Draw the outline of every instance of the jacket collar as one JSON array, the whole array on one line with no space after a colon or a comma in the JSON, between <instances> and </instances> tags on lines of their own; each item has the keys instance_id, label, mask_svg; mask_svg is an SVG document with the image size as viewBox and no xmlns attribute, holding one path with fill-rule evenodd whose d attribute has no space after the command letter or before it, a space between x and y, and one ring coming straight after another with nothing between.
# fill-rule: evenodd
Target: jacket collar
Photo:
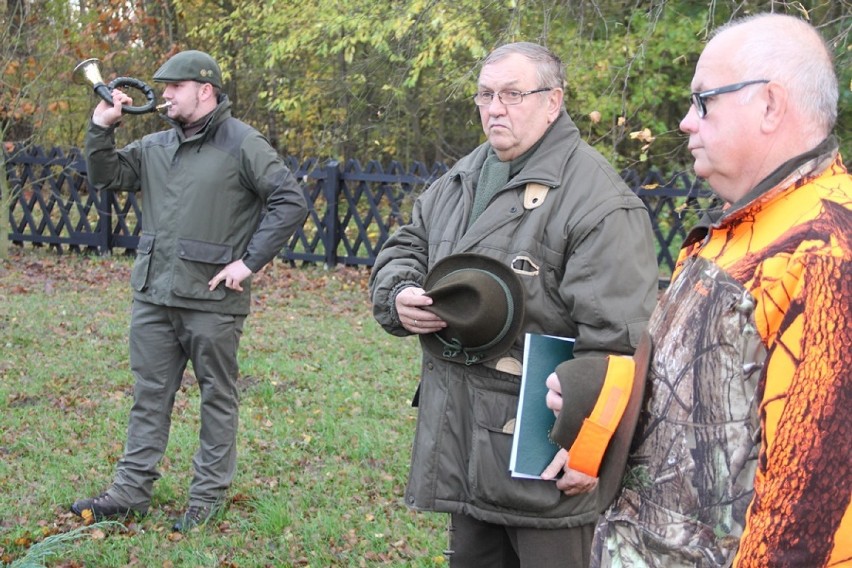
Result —
<instances>
[{"instance_id":1,"label":"jacket collar","mask_svg":"<svg viewBox=\"0 0 852 568\"><path fill-rule=\"evenodd\" d=\"M176 132L179 140L182 141L200 136L206 139L208 132L217 125L231 116L230 107L231 109L231 103L228 97L224 93L220 93L218 99L218 103L215 109L208 115L204 125L192 136L188 138L184 136L183 129L183 125L172 119L166 115L160 115L165 121L169 123Z\"/></svg>"},{"instance_id":2,"label":"jacket collar","mask_svg":"<svg viewBox=\"0 0 852 568\"><path fill-rule=\"evenodd\" d=\"M740 200L734 203L726 211L725 216L731 216L739 210L746 207L768 195L776 188L786 188L801 179L812 177L820 173L833 162L838 151L838 143L833 134L811 150L792 158L781 165L760 182Z\"/></svg>"},{"instance_id":3,"label":"jacket collar","mask_svg":"<svg viewBox=\"0 0 852 568\"><path fill-rule=\"evenodd\" d=\"M580 131L563 108L558 117L534 147L535 150L519 173L512 178L507 187L523 186L531 182L543 184L552 188L561 185L560 173L580 142ZM476 180L485 158L492 149L490 143L485 142L455 164L448 173L466 183Z\"/></svg>"},{"instance_id":4,"label":"jacket collar","mask_svg":"<svg viewBox=\"0 0 852 568\"><path fill-rule=\"evenodd\" d=\"M689 233L682 246L687 246L705 238L710 229L734 222L752 209L754 205L768 201L803 179L816 177L834 162L838 153L839 144L835 136L831 135L816 147L785 162L760 182L740 200L732 204L711 209L705 212L700 220Z\"/></svg>"}]
</instances>

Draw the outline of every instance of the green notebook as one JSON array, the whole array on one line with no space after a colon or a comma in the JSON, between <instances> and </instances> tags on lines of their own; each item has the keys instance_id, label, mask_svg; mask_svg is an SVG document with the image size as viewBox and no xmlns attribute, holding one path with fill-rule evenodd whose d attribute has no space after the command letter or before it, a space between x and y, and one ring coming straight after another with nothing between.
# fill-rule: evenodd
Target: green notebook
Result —
<instances>
[{"instance_id":1,"label":"green notebook","mask_svg":"<svg viewBox=\"0 0 852 568\"><path fill-rule=\"evenodd\" d=\"M558 445L551 441L549 435L555 421L555 414L546 406L545 397L548 390L545 383L547 378L560 363L573 358L574 339L547 335L527 333L525 339L521 388L509 468L513 477L524 478L539 478L543 470L548 466L559 449Z\"/></svg>"}]
</instances>

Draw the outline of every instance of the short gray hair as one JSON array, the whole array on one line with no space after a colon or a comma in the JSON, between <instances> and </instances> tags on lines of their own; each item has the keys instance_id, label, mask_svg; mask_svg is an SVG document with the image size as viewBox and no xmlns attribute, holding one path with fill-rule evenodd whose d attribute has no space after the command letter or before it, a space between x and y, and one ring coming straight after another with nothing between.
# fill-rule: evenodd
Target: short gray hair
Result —
<instances>
[{"instance_id":1,"label":"short gray hair","mask_svg":"<svg viewBox=\"0 0 852 568\"><path fill-rule=\"evenodd\" d=\"M731 21L715 30L713 37L738 28L743 32L743 40L739 46L739 56L733 61L742 61L743 80L768 79L782 84L790 94L791 103L800 110L811 125L811 131L804 134L814 138L813 142L818 143L832 131L837 120L838 84L831 53L822 37L810 24L796 17L781 14L763 13Z\"/></svg>"},{"instance_id":2,"label":"short gray hair","mask_svg":"<svg viewBox=\"0 0 852 568\"><path fill-rule=\"evenodd\" d=\"M546 47L530 42L517 42L500 46L493 50L486 58L483 63L483 67L490 64L495 63L513 54L519 54L530 60L536 67L539 88L564 88L565 82L565 73L564 66L560 58Z\"/></svg>"}]
</instances>

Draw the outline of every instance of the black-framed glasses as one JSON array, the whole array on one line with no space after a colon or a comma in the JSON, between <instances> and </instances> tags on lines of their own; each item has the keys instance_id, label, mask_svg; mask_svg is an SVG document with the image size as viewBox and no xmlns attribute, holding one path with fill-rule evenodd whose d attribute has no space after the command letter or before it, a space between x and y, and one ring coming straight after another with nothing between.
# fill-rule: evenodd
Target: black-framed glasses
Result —
<instances>
[{"instance_id":1,"label":"black-framed glasses","mask_svg":"<svg viewBox=\"0 0 852 568\"><path fill-rule=\"evenodd\" d=\"M691 104L695 106L698 116L703 119L707 115L706 100L714 96L727 93L738 91L750 85L770 82L770 80L753 80L737 83L700 92L693 92L690 97Z\"/></svg>"},{"instance_id":2,"label":"black-framed glasses","mask_svg":"<svg viewBox=\"0 0 852 568\"><path fill-rule=\"evenodd\" d=\"M553 88L540 88L535 90L523 91L525 92L513 90L501 91L496 93L488 91L484 91L476 93L473 98L476 106L489 106L493 101L496 96L501 103L505 105L515 105L520 104L523 100L524 96L542 92L551 91Z\"/></svg>"}]
</instances>

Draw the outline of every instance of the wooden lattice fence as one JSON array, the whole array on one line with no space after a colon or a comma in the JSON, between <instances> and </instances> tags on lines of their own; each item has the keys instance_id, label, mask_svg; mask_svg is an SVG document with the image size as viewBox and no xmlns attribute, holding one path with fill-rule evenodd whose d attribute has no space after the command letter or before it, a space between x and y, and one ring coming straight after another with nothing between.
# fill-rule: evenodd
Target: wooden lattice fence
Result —
<instances>
[{"instance_id":1,"label":"wooden lattice fence","mask_svg":"<svg viewBox=\"0 0 852 568\"><path fill-rule=\"evenodd\" d=\"M308 219L280 254L283 259L293 262L371 266L379 250L390 234L409 217L414 197L447 169L447 164L437 163L430 168L418 162L407 168L395 161L385 167L375 160L363 166L354 159L344 163L287 157L288 165L300 181L310 208ZM14 148L5 155L6 173L11 191L8 213L11 228L8 238L18 245L48 246L58 251L131 252L135 250L141 230L139 205L135 193L90 191L87 183L85 162L80 149ZM622 174L628 184L646 204L657 241L661 276L664 280L671 272L678 248L688 229L698 218L700 211L715 202L711 194L700 182L683 173L667 179L654 171L641 177L632 169Z\"/></svg>"}]
</instances>

